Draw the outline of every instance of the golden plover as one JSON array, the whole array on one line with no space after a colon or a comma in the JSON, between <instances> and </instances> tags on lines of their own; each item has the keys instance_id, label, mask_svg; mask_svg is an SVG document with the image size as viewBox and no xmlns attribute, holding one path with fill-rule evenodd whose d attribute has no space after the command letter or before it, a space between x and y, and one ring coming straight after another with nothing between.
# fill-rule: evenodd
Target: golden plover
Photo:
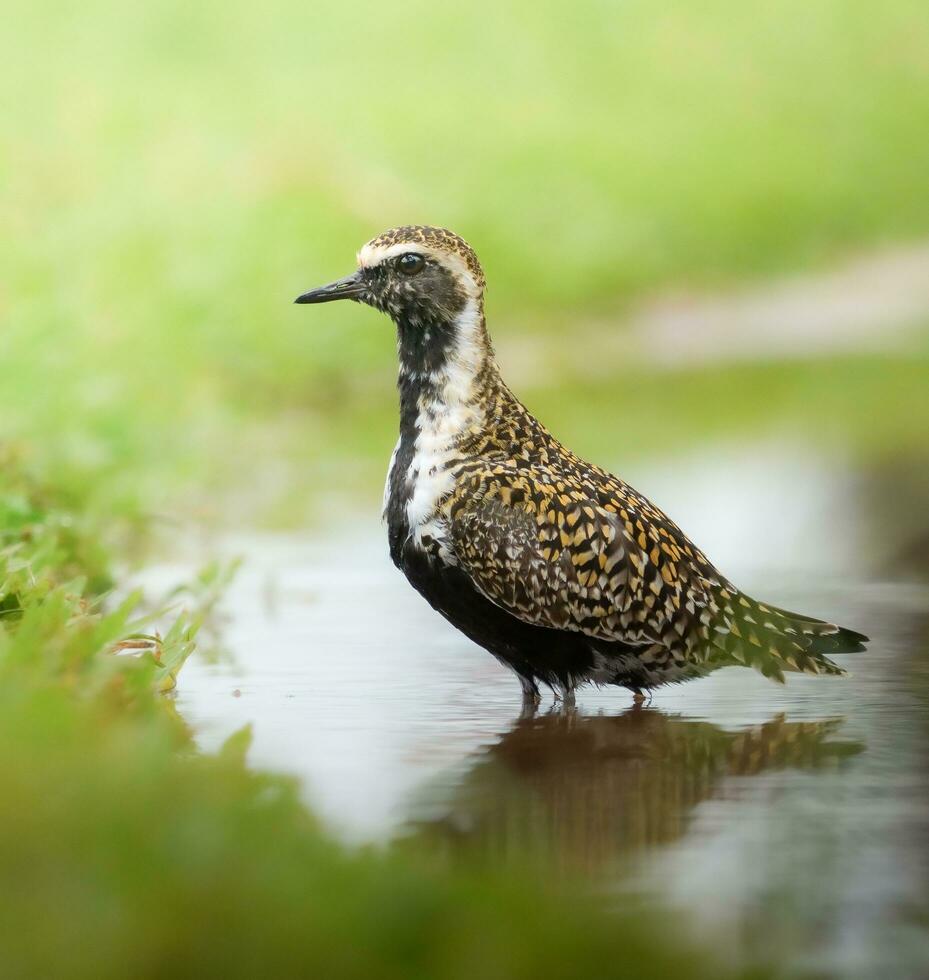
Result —
<instances>
[{"instance_id":1,"label":"golden plover","mask_svg":"<svg viewBox=\"0 0 929 980\"><path fill-rule=\"evenodd\" d=\"M399 366L400 435L389 466L384 502L391 558L435 610L517 673L526 700L537 703L540 681L568 701L580 682L620 685L636 692L702 675L723 665L746 664L779 681L786 671L835 675L844 672L825 655L860 650L867 636L756 601L732 585L665 514L622 480L584 461L556 440L508 389L500 376L484 320L484 273L472 248L456 234L439 227L407 226L385 232L362 247L355 273L298 297L297 303L320 303L349 298L386 312L396 323Z\"/></svg>"}]
</instances>

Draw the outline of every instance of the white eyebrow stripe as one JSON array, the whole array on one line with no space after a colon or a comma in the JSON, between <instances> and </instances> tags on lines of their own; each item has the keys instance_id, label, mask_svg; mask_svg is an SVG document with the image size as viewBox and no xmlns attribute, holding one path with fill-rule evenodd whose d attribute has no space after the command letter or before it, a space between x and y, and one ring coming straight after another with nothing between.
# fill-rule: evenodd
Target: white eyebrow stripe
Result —
<instances>
[{"instance_id":1,"label":"white eyebrow stripe","mask_svg":"<svg viewBox=\"0 0 929 980\"><path fill-rule=\"evenodd\" d=\"M463 282L467 294L475 298L480 295L480 289L465 261L457 254L434 248L418 242L404 242L377 246L370 242L363 246L357 256L358 263L361 268L372 268L396 256L409 253L419 254L434 259L457 275Z\"/></svg>"},{"instance_id":2,"label":"white eyebrow stripe","mask_svg":"<svg viewBox=\"0 0 929 980\"><path fill-rule=\"evenodd\" d=\"M395 256L412 252L437 258L441 258L440 252L418 243L401 242L390 245L383 245L377 246L371 243L364 245L358 254L358 264L363 268L373 267Z\"/></svg>"}]
</instances>

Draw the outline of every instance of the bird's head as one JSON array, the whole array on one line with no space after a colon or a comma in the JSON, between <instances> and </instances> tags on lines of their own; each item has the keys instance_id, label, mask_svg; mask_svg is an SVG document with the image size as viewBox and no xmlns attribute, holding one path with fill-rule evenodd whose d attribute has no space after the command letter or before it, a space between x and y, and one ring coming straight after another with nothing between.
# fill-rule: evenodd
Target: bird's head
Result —
<instances>
[{"instance_id":1,"label":"bird's head","mask_svg":"<svg viewBox=\"0 0 929 980\"><path fill-rule=\"evenodd\" d=\"M452 323L469 308L481 308L485 281L481 267L473 250L461 237L446 229L424 226L405 226L387 231L365 244L358 254L358 268L350 275L333 283L306 292L295 300L300 304L322 303L342 299L349 299L364 303L387 313L399 324L423 328L442 323Z\"/></svg>"}]
</instances>

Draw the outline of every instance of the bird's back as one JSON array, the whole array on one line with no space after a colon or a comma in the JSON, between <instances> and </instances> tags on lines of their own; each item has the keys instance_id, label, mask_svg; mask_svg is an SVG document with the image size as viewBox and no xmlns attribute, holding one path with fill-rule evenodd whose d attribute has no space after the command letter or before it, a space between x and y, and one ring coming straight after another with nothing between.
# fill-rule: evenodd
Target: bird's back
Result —
<instances>
[{"instance_id":1,"label":"bird's back","mask_svg":"<svg viewBox=\"0 0 929 980\"><path fill-rule=\"evenodd\" d=\"M439 508L448 536L451 560L464 568L477 588L490 600L525 621L554 629L576 631L589 637L593 645L633 644L654 668L655 675L698 667L708 669L728 663L747 663L778 679L785 670L836 673L842 672L822 654L860 648L861 635L759 603L738 591L665 513L622 480L568 451L501 383L486 427L463 442L452 489Z\"/></svg>"}]
</instances>

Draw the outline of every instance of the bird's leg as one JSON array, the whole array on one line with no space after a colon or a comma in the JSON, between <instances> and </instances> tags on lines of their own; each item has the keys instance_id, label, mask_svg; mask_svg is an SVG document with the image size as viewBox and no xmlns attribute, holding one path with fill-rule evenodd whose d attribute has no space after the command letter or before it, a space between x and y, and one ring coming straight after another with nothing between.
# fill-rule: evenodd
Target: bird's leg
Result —
<instances>
[{"instance_id":1,"label":"bird's leg","mask_svg":"<svg viewBox=\"0 0 929 980\"><path fill-rule=\"evenodd\" d=\"M573 683L569 682L554 681L548 682L553 695L553 703L551 712L556 714L569 713L573 713L575 706L575 696Z\"/></svg>"},{"instance_id":2,"label":"bird's leg","mask_svg":"<svg viewBox=\"0 0 929 980\"><path fill-rule=\"evenodd\" d=\"M541 701L541 696L535 682L529 678L519 674L519 679L522 690L522 706L521 717L533 717Z\"/></svg>"},{"instance_id":3,"label":"bird's leg","mask_svg":"<svg viewBox=\"0 0 929 980\"><path fill-rule=\"evenodd\" d=\"M633 696L633 706L637 708L642 706L646 701L646 695L639 689L635 689Z\"/></svg>"},{"instance_id":4,"label":"bird's leg","mask_svg":"<svg viewBox=\"0 0 929 980\"><path fill-rule=\"evenodd\" d=\"M531 720L537 717L538 713L539 701L530 698L524 697L521 706L518 718L519 721Z\"/></svg>"}]
</instances>

